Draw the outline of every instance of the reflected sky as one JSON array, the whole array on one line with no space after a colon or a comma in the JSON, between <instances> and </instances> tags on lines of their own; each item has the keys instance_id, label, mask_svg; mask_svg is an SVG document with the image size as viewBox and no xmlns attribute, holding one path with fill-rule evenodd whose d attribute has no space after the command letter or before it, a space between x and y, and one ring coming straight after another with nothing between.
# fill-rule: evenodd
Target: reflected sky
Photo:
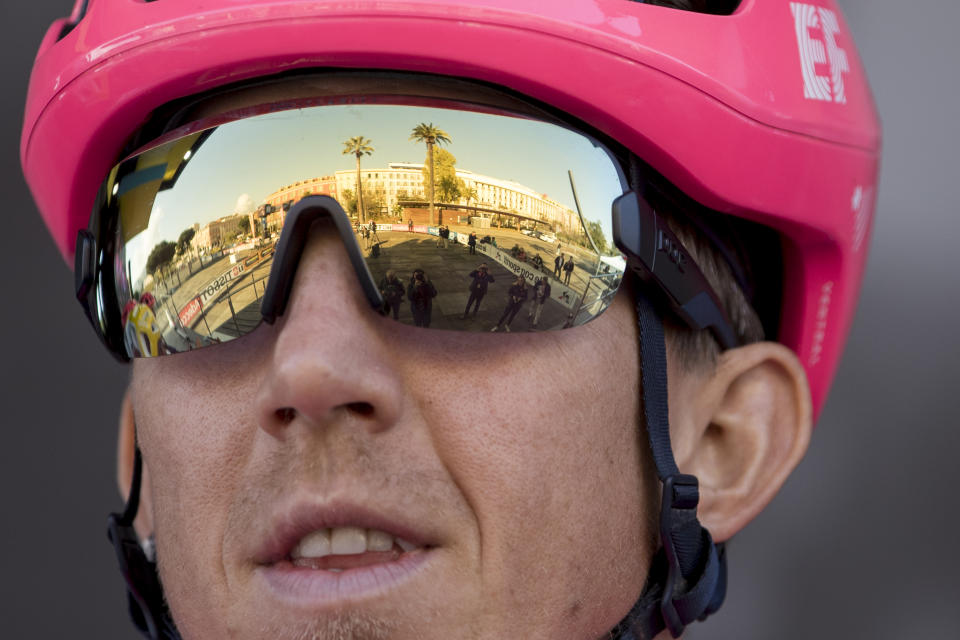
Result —
<instances>
[{"instance_id":1,"label":"reflected sky","mask_svg":"<svg viewBox=\"0 0 960 640\"><path fill-rule=\"evenodd\" d=\"M356 157L342 154L343 142L354 135L369 138L375 153L362 159L364 169L384 169L393 162L424 163L426 145L409 140L411 130L421 122L431 123L447 132L452 142L445 146L457 159L457 169L520 183L576 211L567 171L572 169L585 219L600 221L605 235L610 238L610 204L623 190L615 167L605 150L595 147L589 139L555 125L505 116L424 107L380 105L347 105L314 107L267 114L223 125L194 153L174 187L158 193L148 229L128 242L125 253L134 274L142 273L148 254L160 240L175 241L183 229L236 213L239 201L257 206L278 189L295 182L356 168Z\"/></svg>"}]
</instances>

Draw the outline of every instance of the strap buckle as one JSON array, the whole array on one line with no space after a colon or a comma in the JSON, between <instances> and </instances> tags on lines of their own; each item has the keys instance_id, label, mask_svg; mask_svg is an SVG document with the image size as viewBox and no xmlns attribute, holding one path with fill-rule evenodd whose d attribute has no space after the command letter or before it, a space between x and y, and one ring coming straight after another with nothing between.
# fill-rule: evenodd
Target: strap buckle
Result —
<instances>
[{"instance_id":1,"label":"strap buckle","mask_svg":"<svg viewBox=\"0 0 960 640\"><path fill-rule=\"evenodd\" d=\"M679 637L686 625L677 609L675 594L682 594L688 589L681 566L681 559L686 563L689 559L680 557L684 550L678 549L674 535L693 531L698 539L702 530L696 518L696 511L699 500L698 480L695 476L686 474L674 474L664 478L660 518L660 534L667 561L667 576L660 605L664 623L674 638ZM692 547L695 553L698 549L695 540Z\"/></svg>"}]
</instances>

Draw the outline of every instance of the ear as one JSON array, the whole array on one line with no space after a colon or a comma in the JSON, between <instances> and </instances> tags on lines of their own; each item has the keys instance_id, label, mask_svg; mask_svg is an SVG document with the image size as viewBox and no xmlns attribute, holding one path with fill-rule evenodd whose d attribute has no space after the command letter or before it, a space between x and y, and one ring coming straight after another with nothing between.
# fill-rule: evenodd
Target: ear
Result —
<instances>
[{"instance_id":1,"label":"ear","mask_svg":"<svg viewBox=\"0 0 960 640\"><path fill-rule=\"evenodd\" d=\"M128 389L124 396L120 410L117 456L117 480L120 493L124 502L128 499L133 478L134 460L136 441L136 426L130 390ZM152 496L149 472L145 461L143 461L142 470L139 508L134 523L135 530L141 539L147 539L153 532L153 525Z\"/></svg>"},{"instance_id":2,"label":"ear","mask_svg":"<svg viewBox=\"0 0 960 640\"><path fill-rule=\"evenodd\" d=\"M724 541L740 530L769 503L806 452L812 429L812 406L806 374L796 355L782 344L761 342L725 351L712 371L691 374L677 373L682 376L675 394L671 384L671 417L676 406L675 432L677 463L682 472L696 475L700 483L699 519L717 542Z\"/></svg>"}]
</instances>

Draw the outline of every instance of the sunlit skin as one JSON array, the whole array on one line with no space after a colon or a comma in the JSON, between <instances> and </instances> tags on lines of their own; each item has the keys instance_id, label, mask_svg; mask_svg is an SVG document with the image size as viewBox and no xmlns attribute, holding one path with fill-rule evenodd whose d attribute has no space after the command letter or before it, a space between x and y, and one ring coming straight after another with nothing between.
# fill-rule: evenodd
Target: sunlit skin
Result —
<instances>
[{"instance_id":1,"label":"sunlit skin","mask_svg":"<svg viewBox=\"0 0 960 640\"><path fill-rule=\"evenodd\" d=\"M560 332L506 336L417 330L375 314L365 299L337 236L316 226L298 271L288 311L275 326L264 326L242 340L189 354L136 362L131 388L136 423L150 479L150 504L162 579L173 615L186 638L341 637L450 638L588 638L601 636L628 611L641 590L651 552L649 480L638 443L635 315L625 292L601 318L582 327ZM396 584L308 606L279 597L264 578L255 550L270 536L272 523L295 503L327 508L355 505L415 528L429 545L418 568Z\"/></svg>"}]
</instances>

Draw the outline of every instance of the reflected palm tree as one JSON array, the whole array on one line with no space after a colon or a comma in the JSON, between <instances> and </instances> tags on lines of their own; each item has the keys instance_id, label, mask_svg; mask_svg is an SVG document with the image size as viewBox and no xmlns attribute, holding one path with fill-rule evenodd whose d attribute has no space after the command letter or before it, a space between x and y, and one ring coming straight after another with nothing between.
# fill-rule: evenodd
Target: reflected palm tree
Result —
<instances>
[{"instance_id":1,"label":"reflected palm tree","mask_svg":"<svg viewBox=\"0 0 960 640\"><path fill-rule=\"evenodd\" d=\"M478 198L478 194L477 190L473 187L469 187L464 191L462 195L465 199L469 208L471 202L476 202ZM468 213L469 216L469 210ZM476 214L476 212L473 213Z\"/></svg>"},{"instance_id":2,"label":"reflected palm tree","mask_svg":"<svg viewBox=\"0 0 960 640\"><path fill-rule=\"evenodd\" d=\"M355 136L343 142L344 146L342 153L344 155L354 155L356 158L356 168L357 174L356 187L357 209L361 224L366 222L363 204L363 193L361 179L361 157L364 155L372 155L374 148L369 144L373 141L362 136Z\"/></svg>"},{"instance_id":3,"label":"reflected palm tree","mask_svg":"<svg viewBox=\"0 0 960 640\"><path fill-rule=\"evenodd\" d=\"M430 123L419 123L413 130L409 139L412 140L425 143L427 148L427 158L429 169L429 183L428 187L429 209L429 224L432 225L436 224L435 215L435 203L434 186L435 182L434 173L434 145L440 144L441 145L450 143L451 140L448 133Z\"/></svg>"}]
</instances>

